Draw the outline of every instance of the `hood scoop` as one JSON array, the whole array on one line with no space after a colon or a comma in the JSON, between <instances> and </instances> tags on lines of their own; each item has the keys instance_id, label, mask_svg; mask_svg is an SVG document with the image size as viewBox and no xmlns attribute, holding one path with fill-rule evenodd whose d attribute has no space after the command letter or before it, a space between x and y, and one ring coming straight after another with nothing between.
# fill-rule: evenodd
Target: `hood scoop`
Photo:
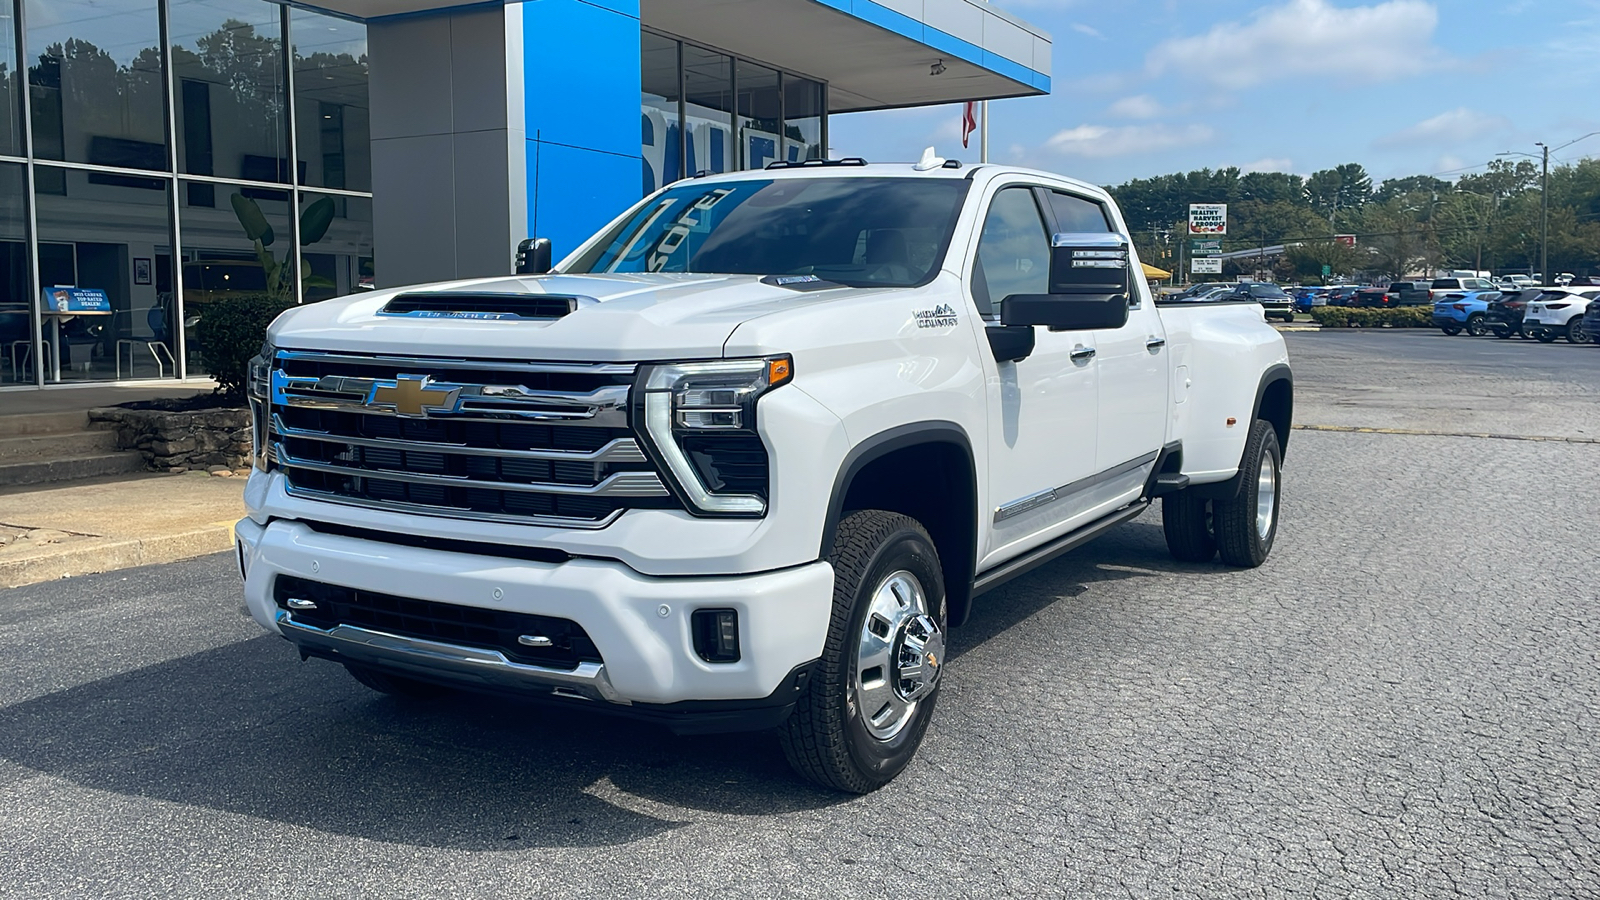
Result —
<instances>
[{"instance_id":1,"label":"hood scoop","mask_svg":"<svg viewBox=\"0 0 1600 900\"><path fill-rule=\"evenodd\" d=\"M415 292L396 295L379 311L380 315L416 318L469 319L478 320L557 320L569 315L583 302L596 303L592 298L540 294L447 292Z\"/></svg>"}]
</instances>

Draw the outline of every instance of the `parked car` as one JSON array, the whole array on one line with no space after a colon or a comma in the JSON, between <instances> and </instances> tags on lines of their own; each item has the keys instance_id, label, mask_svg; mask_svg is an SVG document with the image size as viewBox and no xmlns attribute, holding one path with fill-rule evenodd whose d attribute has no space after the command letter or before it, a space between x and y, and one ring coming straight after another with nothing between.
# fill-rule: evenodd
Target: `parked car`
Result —
<instances>
[{"instance_id":1,"label":"parked car","mask_svg":"<svg viewBox=\"0 0 1600 900\"><path fill-rule=\"evenodd\" d=\"M1507 339L1515 335L1529 336L1523 331L1523 322L1526 305L1544 293L1544 288L1535 288L1503 292L1501 299L1490 302L1486 311L1486 324L1497 338Z\"/></svg>"},{"instance_id":2,"label":"parked car","mask_svg":"<svg viewBox=\"0 0 1600 900\"><path fill-rule=\"evenodd\" d=\"M1487 318L1488 303L1501 298L1504 294L1495 290L1478 290L1480 291L1449 292L1434 302L1433 321L1447 335L1455 336L1464 330L1471 336L1481 336L1488 333Z\"/></svg>"},{"instance_id":3,"label":"parked car","mask_svg":"<svg viewBox=\"0 0 1600 900\"><path fill-rule=\"evenodd\" d=\"M1226 282L1212 282L1210 283L1195 283L1183 291L1179 296L1185 298L1201 296L1215 291L1219 289L1231 289L1236 285Z\"/></svg>"},{"instance_id":4,"label":"parked car","mask_svg":"<svg viewBox=\"0 0 1600 900\"><path fill-rule=\"evenodd\" d=\"M1587 343L1590 338L1583 321L1587 303L1600 295L1600 288L1576 288L1559 287L1546 290L1525 306L1523 328L1526 333L1547 344L1562 336L1572 343Z\"/></svg>"},{"instance_id":5,"label":"parked car","mask_svg":"<svg viewBox=\"0 0 1600 900\"><path fill-rule=\"evenodd\" d=\"M248 613L300 652L342 664L367 688L408 697L454 687L645 719L688 733L776 730L795 769L831 789L865 794L900 774L921 744L945 679L962 675L944 649L977 597L1161 503L1167 549L1190 569L1163 579L1217 582L1199 563L1259 567L1276 541L1283 442L1292 435L1292 382L1285 342L1248 304L1155 303L1111 195L1087 183L1010 167L797 166L678 182L642 199L549 272L533 253L521 275L382 290L296 307L277 318L249 369L253 468L235 537ZM295 653L253 659L249 678L283 678ZM959 684L944 704L993 702L977 685ZM1051 234L1058 220L1100 231Z\"/></svg>"},{"instance_id":6,"label":"parked car","mask_svg":"<svg viewBox=\"0 0 1600 900\"><path fill-rule=\"evenodd\" d=\"M1575 277L1572 273L1567 273L1563 272L1558 274L1553 280L1553 284L1557 286L1565 286L1570 285L1574 281Z\"/></svg>"},{"instance_id":7,"label":"parked car","mask_svg":"<svg viewBox=\"0 0 1600 900\"><path fill-rule=\"evenodd\" d=\"M1393 296L1383 287L1360 288L1346 305L1354 307L1379 308L1386 308L1393 305Z\"/></svg>"},{"instance_id":8,"label":"parked car","mask_svg":"<svg viewBox=\"0 0 1600 900\"><path fill-rule=\"evenodd\" d=\"M1406 281L1391 282L1386 291L1391 295L1390 306L1421 306L1429 304L1432 299L1429 282Z\"/></svg>"},{"instance_id":9,"label":"parked car","mask_svg":"<svg viewBox=\"0 0 1600 900\"><path fill-rule=\"evenodd\" d=\"M1326 306L1328 294L1331 288L1304 288L1295 293L1295 308L1297 312L1309 313L1313 308Z\"/></svg>"},{"instance_id":10,"label":"parked car","mask_svg":"<svg viewBox=\"0 0 1600 900\"><path fill-rule=\"evenodd\" d=\"M1215 299L1252 301L1262 305L1266 319L1280 318L1286 322L1294 322L1293 300L1281 288L1274 284L1261 282L1253 282L1238 285L1231 291Z\"/></svg>"},{"instance_id":11,"label":"parked car","mask_svg":"<svg viewBox=\"0 0 1600 900\"><path fill-rule=\"evenodd\" d=\"M1363 286L1346 286L1337 286L1328 292L1326 306L1348 306L1358 292L1363 289Z\"/></svg>"},{"instance_id":12,"label":"parked car","mask_svg":"<svg viewBox=\"0 0 1600 900\"><path fill-rule=\"evenodd\" d=\"M1583 320L1584 331L1589 335L1591 342L1600 344L1600 299L1594 299L1588 305Z\"/></svg>"},{"instance_id":13,"label":"parked car","mask_svg":"<svg viewBox=\"0 0 1600 900\"><path fill-rule=\"evenodd\" d=\"M1489 280L1484 278L1462 277L1448 277L1431 280L1430 291L1432 299L1436 301L1440 299L1441 295L1454 292L1493 291L1499 289Z\"/></svg>"}]
</instances>

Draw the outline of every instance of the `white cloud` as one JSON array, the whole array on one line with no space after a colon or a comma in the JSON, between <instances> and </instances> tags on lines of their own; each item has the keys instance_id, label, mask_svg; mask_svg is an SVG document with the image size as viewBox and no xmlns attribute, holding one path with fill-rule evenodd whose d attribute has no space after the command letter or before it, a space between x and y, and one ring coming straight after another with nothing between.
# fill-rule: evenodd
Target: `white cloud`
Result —
<instances>
[{"instance_id":1,"label":"white cloud","mask_svg":"<svg viewBox=\"0 0 1600 900\"><path fill-rule=\"evenodd\" d=\"M1376 140L1373 145L1380 148L1433 147L1449 146L1506 130L1511 127L1510 121L1502 116L1493 115L1462 107L1430 118Z\"/></svg>"},{"instance_id":2,"label":"white cloud","mask_svg":"<svg viewBox=\"0 0 1600 900\"><path fill-rule=\"evenodd\" d=\"M1106 40L1105 36L1098 30L1084 23L1072 23L1071 28L1079 33L1102 41Z\"/></svg>"},{"instance_id":3,"label":"white cloud","mask_svg":"<svg viewBox=\"0 0 1600 900\"><path fill-rule=\"evenodd\" d=\"M1203 35L1169 40L1155 47L1146 57L1147 70L1153 77L1173 72L1236 90L1289 76L1323 76L1333 84L1389 80L1416 74L1438 64L1440 53L1430 44L1439 19L1435 5L1424 0L1388 0L1369 6L1337 7L1324 0L1290 0L1282 6L1262 8L1247 21L1220 23Z\"/></svg>"},{"instance_id":4,"label":"white cloud","mask_svg":"<svg viewBox=\"0 0 1600 900\"><path fill-rule=\"evenodd\" d=\"M1142 94L1123 98L1113 103L1108 109L1109 114L1122 118L1143 119L1156 118L1162 114L1163 108L1157 100L1148 94Z\"/></svg>"},{"instance_id":5,"label":"white cloud","mask_svg":"<svg viewBox=\"0 0 1600 900\"><path fill-rule=\"evenodd\" d=\"M1246 174L1255 172L1292 173L1292 160L1287 158L1264 158L1240 167L1240 172Z\"/></svg>"},{"instance_id":6,"label":"white cloud","mask_svg":"<svg viewBox=\"0 0 1600 900\"><path fill-rule=\"evenodd\" d=\"M1060 154L1090 158L1118 157L1158 151L1182 145L1196 145L1210 140L1214 133L1210 127L1200 124L1173 126L1157 124L1123 126L1083 125L1060 131L1047 140L1046 146Z\"/></svg>"}]
</instances>

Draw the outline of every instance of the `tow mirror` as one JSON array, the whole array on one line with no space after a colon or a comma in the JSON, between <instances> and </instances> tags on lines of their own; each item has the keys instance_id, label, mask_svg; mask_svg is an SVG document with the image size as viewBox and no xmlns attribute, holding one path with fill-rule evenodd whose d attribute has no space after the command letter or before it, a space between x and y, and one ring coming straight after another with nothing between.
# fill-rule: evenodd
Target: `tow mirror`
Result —
<instances>
[{"instance_id":1,"label":"tow mirror","mask_svg":"<svg viewBox=\"0 0 1600 900\"><path fill-rule=\"evenodd\" d=\"M515 270L515 274L544 274L549 272L552 266L552 245L548 238L530 238L520 242L517 248Z\"/></svg>"},{"instance_id":2,"label":"tow mirror","mask_svg":"<svg viewBox=\"0 0 1600 900\"><path fill-rule=\"evenodd\" d=\"M1127 322L1134 286L1130 269L1130 253L1127 239L1120 235L1108 233L1055 234L1052 242L1047 294L1019 294L1006 297L1002 302L1002 322L1006 325L1043 325L1055 330L1087 330L1120 328Z\"/></svg>"}]
</instances>

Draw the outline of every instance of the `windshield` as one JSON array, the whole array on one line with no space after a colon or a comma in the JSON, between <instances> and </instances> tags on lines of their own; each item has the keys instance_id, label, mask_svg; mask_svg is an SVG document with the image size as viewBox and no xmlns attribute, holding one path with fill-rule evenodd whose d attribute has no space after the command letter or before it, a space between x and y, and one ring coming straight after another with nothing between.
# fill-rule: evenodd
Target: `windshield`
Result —
<instances>
[{"instance_id":1,"label":"windshield","mask_svg":"<svg viewBox=\"0 0 1600 900\"><path fill-rule=\"evenodd\" d=\"M1251 285L1248 290L1249 295L1253 298L1260 299L1287 299L1287 295L1278 287L1271 285Z\"/></svg>"},{"instance_id":2,"label":"windshield","mask_svg":"<svg viewBox=\"0 0 1600 900\"><path fill-rule=\"evenodd\" d=\"M748 181L682 184L647 201L563 271L574 273L702 273L768 275L809 275L848 286L915 286L930 280L942 261L969 182L964 179L854 178L752 179Z\"/></svg>"}]
</instances>

